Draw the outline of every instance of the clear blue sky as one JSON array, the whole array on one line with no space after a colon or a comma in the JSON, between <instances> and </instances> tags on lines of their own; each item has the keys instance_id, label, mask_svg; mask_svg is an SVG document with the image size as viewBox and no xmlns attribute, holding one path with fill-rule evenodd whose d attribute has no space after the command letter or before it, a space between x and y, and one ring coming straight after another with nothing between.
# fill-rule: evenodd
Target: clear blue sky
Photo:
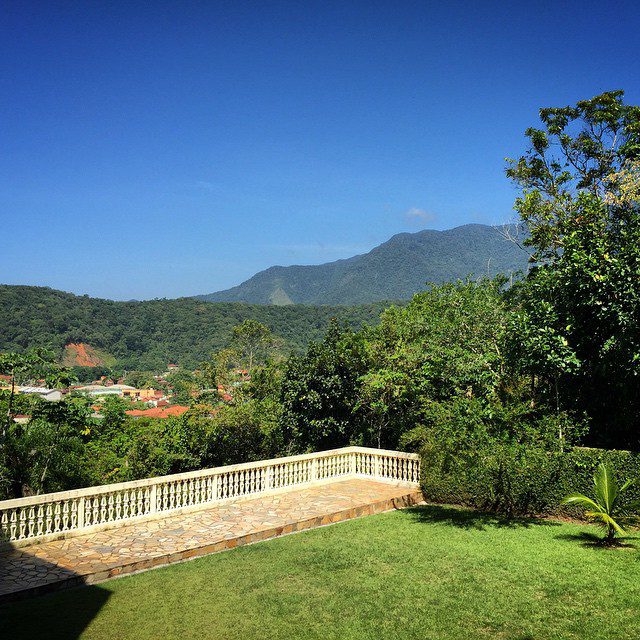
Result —
<instances>
[{"instance_id":1,"label":"clear blue sky","mask_svg":"<svg viewBox=\"0 0 640 640\"><path fill-rule=\"evenodd\" d=\"M469 222L499 223L510 219L515 192L504 176L504 157L524 150L523 129L536 123L539 106L562 106L610 89L625 88L628 102L640 104L639 11L635 2L317 2L37 2L4 0L0 17L0 283L41 285L117 299L167 297L205 293L232 286L271 264L317 263L364 252L398 232L450 227Z\"/></svg>"}]
</instances>

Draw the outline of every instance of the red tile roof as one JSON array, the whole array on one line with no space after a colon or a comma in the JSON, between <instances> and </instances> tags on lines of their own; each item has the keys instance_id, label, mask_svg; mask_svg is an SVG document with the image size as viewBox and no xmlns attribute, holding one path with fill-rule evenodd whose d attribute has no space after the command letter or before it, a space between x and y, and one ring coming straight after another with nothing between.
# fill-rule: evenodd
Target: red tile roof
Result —
<instances>
[{"instance_id":1,"label":"red tile roof","mask_svg":"<svg viewBox=\"0 0 640 640\"><path fill-rule=\"evenodd\" d=\"M162 419L170 417L179 416L190 410L188 406L175 405L174 406L164 407L158 407L142 410L138 409L126 411L126 414L135 417L161 418Z\"/></svg>"}]
</instances>

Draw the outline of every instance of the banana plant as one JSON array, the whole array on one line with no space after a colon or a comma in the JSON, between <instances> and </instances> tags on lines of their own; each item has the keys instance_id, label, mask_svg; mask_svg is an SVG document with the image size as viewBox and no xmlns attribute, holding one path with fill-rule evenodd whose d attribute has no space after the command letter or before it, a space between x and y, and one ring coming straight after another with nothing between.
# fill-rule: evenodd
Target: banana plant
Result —
<instances>
[{"instance_id":1,"label":"banana plant","mask_svg":"<svg viewBox=\"0 0 640 640\"><path fill-rule=\"evenodd\" d=\"M624 514L620 506L620 496L630 485L632 481L628 480L619 488L612 471L608 465L600 463L594 475L595 499L580 493L569 494L561 503L585 507L585 516L596 521L605 531L604 544L609 545L613 544L616 534L625 535L626 533L621 524Z\"/></svg>"}]
</instances>

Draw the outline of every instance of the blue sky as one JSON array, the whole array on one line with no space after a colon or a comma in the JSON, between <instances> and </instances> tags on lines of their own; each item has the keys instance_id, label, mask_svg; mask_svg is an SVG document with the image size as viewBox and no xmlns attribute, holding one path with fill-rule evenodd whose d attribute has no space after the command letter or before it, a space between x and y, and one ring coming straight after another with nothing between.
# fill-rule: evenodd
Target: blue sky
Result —
<instances>
[{"instance_id":1,"label":"blue sky","mask_svg":"<svg viewBox=\"0 0 640 640\"><path fill-rule=\"evenodd\" d=\"M205 293L232 286L270 265L319 263L364 252L398 232L450 227L469 222L499 223L511 219L515 191L503 174L505 156L516 156L524 150L523 130L536 123L539 107L567 105L609 89L625 88L628 102L640 104L640 66L637 50L640 16L636 3L542 2L215 2L4 2L0 22L0 283L41 285L116 299L167 297Z\"/></svg>"}]
</instances>

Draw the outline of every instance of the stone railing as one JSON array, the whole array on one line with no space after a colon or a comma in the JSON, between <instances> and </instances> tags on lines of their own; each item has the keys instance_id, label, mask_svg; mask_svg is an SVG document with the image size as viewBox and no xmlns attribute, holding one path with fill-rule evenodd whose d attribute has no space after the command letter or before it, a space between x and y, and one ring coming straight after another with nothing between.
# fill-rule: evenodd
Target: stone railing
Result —
<instances>
[{"instance_id":1,"label":"stone railing","mask_svg":"<svg viewBox=\"0 0 640 640\"><path fill-rule=\"evenodd\" d=\"M0 502L0 542L15 543L62 538L74 533L101 530L144 519L158 518L171 513L207 508L219 502L356 477L418 486L420 473L420 459L416 454L359 447L348 447L341 449L207 469L172 475L9 500Z\"/></svg>"}]
</instances>

